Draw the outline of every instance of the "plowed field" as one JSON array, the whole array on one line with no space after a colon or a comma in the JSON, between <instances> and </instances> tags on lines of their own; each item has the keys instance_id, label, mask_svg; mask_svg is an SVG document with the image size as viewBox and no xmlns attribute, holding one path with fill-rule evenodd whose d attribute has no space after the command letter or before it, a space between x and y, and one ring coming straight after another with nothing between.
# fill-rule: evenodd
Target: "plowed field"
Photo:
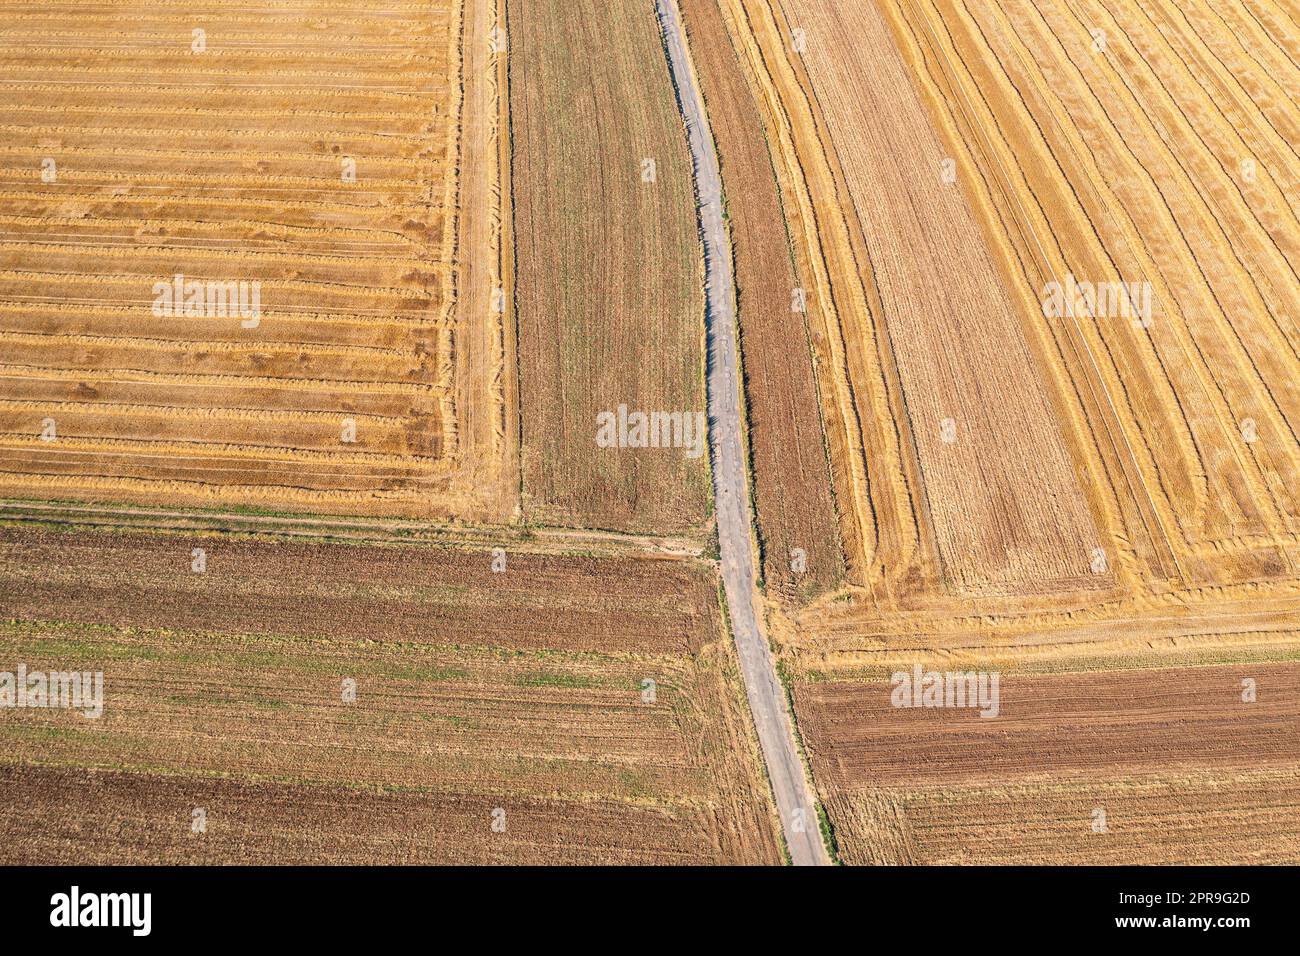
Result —
<instances>
[{"instance_id":1,"label":"plowed field","mask_svg":"<svg viewBox=\"0 0 1300 956\"><path fill-rule=\"evenodd\" d=\"M1300 666L1294 662L1002 677L999 715L986 719L973 709L893 707L890 682L800 684L795 694L805 741L846 862L866 863L1193 863L1296 862L1300 857L1300 740ZM1255 701L1243 700L1244 679L1254 680ZM1104 812L1104 829L1094 829L1097 809Z\"/></svg>"},{"instance_id":2,"label":"plowed field","mask_svg":"<svg viewBox=\"0 0 1300 956\"><path fill-rule=\"evenodd\" d=\"M96 721L67 710L13 709L0 721L6 793L28 795L3 816L5 862L237 862L772 862L780 860L775 825L712 573L684 561L508 555L505 570L493 572L491 554L430 548L299 545L197 536L5 531L0 542L0 670L103 671L105 713ZM191 833L193 809L206 810L208 833ZM206 549L206 571L190 569L195 546Z\"/></svg>"}]
</instances>

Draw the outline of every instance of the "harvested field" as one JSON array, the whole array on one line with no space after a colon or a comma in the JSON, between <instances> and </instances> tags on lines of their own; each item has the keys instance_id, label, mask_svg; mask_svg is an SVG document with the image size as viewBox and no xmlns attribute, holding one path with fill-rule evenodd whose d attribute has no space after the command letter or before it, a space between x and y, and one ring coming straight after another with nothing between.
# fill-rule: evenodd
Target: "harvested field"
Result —
<instances>
[{"instance_id":1,"label":"harvested field","mask_svg":"<svg viewBox=\"0 0 1300 956\"><path fill-rule=\"evenodd\" d=\"M856 345L883 348L897 373L900 428L919 465L920 486L909 489L949 591L968 593L1017 593L1084 589L1105 583L1089 571L1089 556L1100 541L1065 440L1057 424L1059 413L976 218L961 192L940 181L945 152L882 18L873 1L830 3L781 2L782 22L805 31L807 48L799 63L806 72L812 114L842 180L851 232L860 232L870 324L845 333L862 337Z\"/></svg>"},{"instance_id":2,"label":"harvested field","mask_svg":"<svg viewBox=\"0 0 1300 956\"><path fill-rule=\"evenodd\" d=\"M979 667L1068 669L1073 662L1112 667L1139 657L1173 657L1186 654L1240 653L1254 645L1260 647L1296 645L1300 634L1300 585L1284 581L1273 586L1237 585L1200 593L1175 592L1151 598L1141 596L1102 601L1005 600L975 603L956 600L929 600L904 608L867 609L850 599L823 604L796 615L782 635L797 671L870 675L893 671L898 663L951 661Z\"/></svg>"},{"instance_id":3,"label":"harvested field","mask_svg":"<svg viewBox=\"0 0 1300 956\"><path fill-rule=\"evenodd\" d=\"M1283 92L1300 88L1296 63L1256 23L1248 5L1222 2L1179 4L1023 0L994 5L907 3L896 21L909 53L937 94L931 97L953 143L991 173L986 182L971 183L993 215L1019 227L1005 231L1011 273L1027 294L1037 294L1055 277L1148 284L1152 305L1147 325L1105 315L1047 321L1055 359L1079 392L1108 396L1102 407L1086 401L1079 416L1098 439L1124 514L1135 515L1132 486L1155 521L1127 528L1154 574L1175 574L1189 583L1215 583L1239 564L1263 575L1251 547L1296 542L1300 452L1296 436L1300 290L1295 271L1300 234L1293 194L1299 163L1285 138L1300 122L1300 102ZM1121 456L1107 446L1106 435L1119 436ZM1092 359L1084 365L1070 357L1081 350Z\"/></svg>"},{"instance_id":4,"label":"harvested field","mask_svg":"<svg viewBox=\"0 0 1300 956\"><path fill-rule=\"evenodd\" d=\"M246 1L208 5L178 14L171 4L134 0L112 6L78 1L49 10L5 3L0 48L5 88L0 255L0 493L21 497L427 516L509 514L512 504L465 489L464 470L489 471L510 452L478 419L500 417L505 395L482 388L471 411L465 400L505 362L500 352L464 359L472 323L501 325L454 308L457 205L477 210L490 186L470 180L459 193L461 16L456 0L425 0L395 7L365 3L329 12L306 0L278 4L272 13ZM467 136L495 138L496 109L467 123Z\"/></svg>"},{"instance_id":5,"label":"harvested field","mask_svg":"<svg viewBox=\"0 0 1300 956\"><path fill-rule=\"evenodd\" d=\"M664 412L705 413L702 251L698 236L690 162L651 0L576 0L562 5L544 0L513 0L508 6L511 43L510 95L513 142L513 190L517 267L515 298L519 336L524 513L542 524L668 532L701 526L706 518L709 479L707 454L692 458L680 447L598 447L596 418L601 412Z\"/></svg>"},{"instance_id":6,"label":"harvested field","mask_svg":"<svg viewBox=\"0 0 1300 956\"><path fill-rule=\"evenodd\" d=\"M1219 600L1221 588L1260 587L1272 598L1293 588L1300 545L1293 498L1300 452L1290 406L1300 367L1293 316L1298 307L1292 250L1300 248L1300 209L1290 198L1298 166L1287 132L1300 127L1300 79L1289 20L1268 4L1010 0L993 4L859 1L721 0L743 67L760 104L799 263L808 262L820 307L808 313L853 604L867 621L897 610L957 608L964 599L1000 615L1020 599L1036 612L1181 600ZM819 627L810 614L798 629Z\"/></svg>"},{"instance_id":7,"label":"harvested field","mask_svg":"<svg viewBox=\"0 0 1300 956\"><path fill-rule=\"evenodd\" d=\"M512 226L510 204L510 155L506 0L476 0L463 3L461 79L463 83L458 177L459 234L455 258L452 350L456 363L452 376L458 387L455 410L458 442L465 450L457 494L460 516L498 521L519 516L519 434L517 334L506 290L513 286Z\"/></svg>"},{"instance_id":8,"label":"harvested field","mask_svg":"<svg viewBox=\"0 0 1300 956\"><path fill-rule=\"evenodd\" d=\"M1296 267L1300 57L1294 18L1270 2L1115 0L898 1L720 0L742 66L761 109L800 271L812 280L819 306L808 315L846 564L846 588L771 617L816 786L845 863L1220 864L1300 862L1300 548L1294 392L1300 377ZM994 719L965 708L894 708L888 675L914 667L1000 675L1002 712ZM1241 699L1245 677L1258 681L1258 701Z\"/></svg>"},{"instance_id":9,"label":"harvested field","mask_svg":"<svg viewBox=\"0 0 1300 956\"><path fill-rule=\"evenodd\" d=\"M0 709L0 862L773 863L783 858L777 819L719 596L718 564L748 578L743 532L715 536L707 435L681 432L705 414L705 281L691 162L653 0L421 0L359 4L67 0L54 10L0 1L0 197L0 672L103 671L103 717L38 706ZM720 157L743 362L745 430L770 638L840 858L849 863L1300 863L1300 12L1269 0L678 0L697 75ZM898 707L888 677L915 666L998 677L996 717L965 706ZM782 807L796 757L771 748ZM634 415L676 415L637 433Z\"/></svg>"},{"instance_id":10,"label":"harvested field","mask_svg":"<svg viewBox=\"0 0 1300 956\"><path fill-rule=\"evenodd\" d=\"M839 584L844 572L804 311L817 305L796 273L781 203L759 113L735 53L717 0L680 0L691 51L709 113L728 196L728 215L733 249L755 499L758 513L763 573L769 592L788 600L806 600ZM805 570L795 571L796 548L803 553Z\"/></svg>"},{"instance_id":11,"label":"harvested field","mask_svg":"<svg viewBox=\"0 0 1300 956\"><path fill-rule=\"evenodd\" d=\"M998 715L989 719L968 708L902 708L891 705L891 682L799 683L794 699L815 775L845 861L873 863L1189 863L1296 862L1300 857L1300 821L1295 814L1300 791L1300 664L1293 660L1216 666L1001 676ZM1093 832L1094 809L1105 810L1106 832ZM1243 700L1245 678L1254 680L1255 701Z\"/></svg>"},{"instance_id":12,"label":"harvested field","mask_svg":"<svg viewBox=\"0 0 1300 956\"><path fill-rule=\"evenodd\" d=\"M307 546L174 535L5 532L0 569L0 659L33 670L104 671L104 714L96 721L65 710L21 709L0 721L6 787L34 797L0 825L14 832L43 832L39 851L65 863L111 858L117 862L774 862L780 859L774 822L711 572L682 561L603 561L510 555L505 572L491 573L489 556L418 547ZM3 861L32 862L38 847L17 838ZM208 834L189 832L194 807L207 810ZM190 571L190 548L207 549L207 572ZM94 792L101 802L73 799L78 789ZM492 829L497 808L504 810L504 832ZM87 856L86 834L104 835ZM354 680L355 701L342 694Z\"/></svg>"}]
</instances>

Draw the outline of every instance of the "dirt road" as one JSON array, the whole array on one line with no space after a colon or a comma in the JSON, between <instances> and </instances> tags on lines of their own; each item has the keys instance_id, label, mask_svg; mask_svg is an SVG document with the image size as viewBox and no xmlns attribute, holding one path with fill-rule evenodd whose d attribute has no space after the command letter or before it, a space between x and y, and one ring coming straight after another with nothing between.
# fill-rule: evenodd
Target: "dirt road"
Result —
<instances>
[{"instance_id":1,"label":"dirt road","mask_svg":"<svg viewBox=\"0 0 1300 956\"><path fill-rule=\"evenodd\" d=\"M792 861L797 865L825 865L829 862L820 833L812 795L795 743L786 697L775 673L774 663L755 611L755 566L747 472L742 441L732 258L724 221L719 163L701 95L688 52L675 0L656 0L695 169L699 218L705 253L708 360L707 392L711 455L725 592L747 692Z\"/></svg>"}]
</instances>

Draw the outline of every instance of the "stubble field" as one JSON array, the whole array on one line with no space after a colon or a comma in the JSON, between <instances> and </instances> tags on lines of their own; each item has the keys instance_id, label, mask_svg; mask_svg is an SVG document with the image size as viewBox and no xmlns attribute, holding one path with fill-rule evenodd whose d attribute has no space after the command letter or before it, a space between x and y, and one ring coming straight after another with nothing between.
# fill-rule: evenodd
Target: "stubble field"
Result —
<instances>
[{"instance_id":1,"label":"stubble field","mask_svg":"<svg viewBox=\"0 0 1300 956\"><path fill-rule=\"evenodd\" d=\"M500 372L501 354L484 354L467 366L471 324L501 326L500 315L471 316L455 308L457 208L489 202L483 183L459 181L461 8L447 1L325 8L296 0L267 11L242 1L206 4L182 14L172 5L141 0L105 9L102 4L70 3L51 10L7 4L0 42L6 96L0 119L6 134L0 185L5 197L0 247L0 493L23 497L423 516L510 511L466 486L462 471L505 453L477 423L505 400L487 390L468 408L464 391ZM496 120L477 105L471 137L494 135ZM239 312L210 292L221 287L242 292ZM174 286L184 298L163 298Z\"/></svg>"},{"instance_id":2,"label":"stubble field","mask_svg":"<svg viewBox=\"0 0 1300 956\"><path fill-rule=\"evenodd\" d=\"M760 92L792 232L826 285L813 338L845 548L854 594L878 608L937 604L956 595L992 607L1020 600L1035 607L1187 593L1193 600L1236 585L1274 587L1293 580L1298 544L1291 490L1300 446L1287 419L1297 360L1287 250L1300 239L1300 224L1284 194L1295 164L1279 138L1300 112L1281 92L1300 83L1281 21L1210 4L1174 16L1161 4L1101 6L1020 2L978 6L853 1L827 5L724 0L751 82ZM1065 313L1052 312L1051 288L1082 284L1140 290L1124 314L1107 314L1081 292Z\"/></svg>"}]
</instances>

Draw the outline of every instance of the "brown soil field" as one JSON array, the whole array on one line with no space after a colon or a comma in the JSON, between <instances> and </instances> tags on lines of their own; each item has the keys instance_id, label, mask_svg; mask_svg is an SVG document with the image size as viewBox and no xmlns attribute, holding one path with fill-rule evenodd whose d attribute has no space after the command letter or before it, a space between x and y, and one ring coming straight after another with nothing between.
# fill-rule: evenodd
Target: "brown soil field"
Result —
<instances>
[{"instance_id":1,"label":"brown soil field","mask_svg":"<svg viewBox=\"0 0 1300 956\"><path fill-rule=\"evenodd\" d=\"M853 864L1094 865L1294 865L1300 852L1300 773L1292 769L1279 771L1202 774L1183 777L1154 773L1123 781L1057 781L990 786L854 791L831 796L826 807L834 820L843 861ZM1105 810L1106 833L1092 831L1095 810Z\"/></svg>"},{"instance_id":2,"label":"brown soil field","mask_svg":"<svg viewBox=\"0 0 1300 956\"><path fill-rule=\"evenodd\" d=\"M890 682L863 684L842 681L798 684L795 696L812 759L827 787L850 787L866 778L879 785L1006 780L1025 775L1130 773L1156 765L1163 771L1179 772L1205 768L1266 769L1294 762L1300 754L1300 662L1042 675L1004 675L1000 683L1001 707L996 718L983 718L967 708L898 708L890 703ZM1241 698L1243 677L1257 681L1258 701L1246 704Z\"/></svg>"},{"instance_id":3,"label":"brown soil field","mask_svg":"<svg viewBox=\"0 0 1300 956\"><path fill-rule=\"evenodd\" d=\"M512 797L503 834L492 832L488 824L494 801L481 794L446 794L402 791L382 792L326 786L0 765L0 780L14 803L0 821L0 832L18 861L55 859L87 865L112 865L131 860L163 865L280 865L297 862L324 865L402 865L414 863L472 863L514 865L682 865L699 861L694 845L708 846L709 835L698 828L708 822L637 804ZM200 806L207 812L207 832L200 837L191 832L191 813ZM51 834L50 818L65 822Z\"/></svg>"},{"instance_id":4,"label":"brown soil field","mask_svg":"<svg viewBox=\"0 0 1300 956\"><path fill-rule=\"evenodd\" d=\"M325 12L315 2L292 0L269 12L251 3L230 3L185 13L135 0L113 6L77 2L46 11L19 4L0 25L0 60L8 93L0 112L5 141L0 169L0 342L0 493L15 497L273 508L288 511L488 517L509 516L517 482L499 479L509 462L504 344L491 353L476 346L475 335L504 341L501 317L457 306L457 275L471 289L464 255L490 262L492 206L497 124L496 99L459 75L461 42L484 45L482 16L463 26L456 0L361 6ZM259 283L260 314L256 317L157 310L156 286L178 275L199 282ZM475 176L458 177L462 146L474 163ZM355 422L355 442L343 439L347 420ZM47 418L55 423L54 440L43 440ZM475 60L472 80L492 67ZM462 85L475 95L462 110Z\"/></svg>"},{"instance_id":5,"label":"brown soil field","mask_svg":"<svg viewBox=\"0 0 1300 956\"><path fill-rule=\"evenodd\" d=\"M322 639L373 640L637 653L693 653L716 613L717 593L690 563L666 560L611 560L506 552L506 572L492 572L492 549L467 550L283 543L272 548L259 541L200 536L55 531L0 528L0 617L190 631L214 628L248 633L293 634ZM191 551L204 548L207 571L191 572Z\"/></svg>"},{"instance_id":6,"label":"brown soil field","mask_svg":"<svg viewBox=\"0 0 1300 956\"><path fill-rule=\"evenodd\" d=\"M16 709L0 723L6 791L33 795L0 826L50 838L9 842L3 862L234 862L778 862L780 855L775 819L722 619L715 573L688 561L508 556L506 571L492 573L489 556L428 548L293 544L189 535L5 530L0 572L0 660L34 669L104 672L104 715L96 721L66 710ZM189 832L194 807L208 811L209 833ZM207 572L190 571L191 547L207 549ZM355 680L356 700L343 699L344 680ZM491 829L496 809L504 810L505 831ZM653 700L642 697L647 679L655 683Z\"/></svg>"},{"instance_id":7,"label":"brown soil field","mask_svg":"<svg viewBox=\"0 0 1300 956\"><path fill-rule=\"evenodd\" d=\"M797 275L777 184L764 136L762 118L743 73L717 0L681 0L680 6L708 111L727 191L727 208L733 251L754 495L758 516L763 574L769 594L790 601L805 601L840 584L844 572L807 326L802 312L819 306ZM803 552L806 570L794 570L795 548ZM796 290L803 290L803 303L795 303Z\"/></svg>"},{"instance_id":8,"label":"brown soil field","mask_svg":"<svg viewBox=\"0 0 1300 956\"><path fill-rule=\"evenodd\" d=\"M597 416L604 411L705 413L703 275L690 161L652 2L645 0L551 2L514 0L508 4L510 37L510 93L513 153L513 215L517 272L515 297L519 342L524 512L541 524L669 532L702 526L708 512L708 454L691 459L679 448L598 447ZM654 161L653 182L644 181L647 161Z\"/></svg>"},{"instance_id":9,"label":"brown soil field","mask_svg":"<svg viewBox=\"0 0 1300 956\"><path fill-rule=\"evenodd\" d=\"M999 716L984 719L973 709L893 707L890 682L796 683L794 694L806 747L845 862L865 863L1187 863L1296 862L1300 857L1300 738L1300 662L1292 661L1041 675L1002 675ZM1244 678L1254 679L1258 699L1248 704L1242 699ZM1105 810L1107 832L1092 831L1094 808Z\"/></svg>"}]
</instances>

